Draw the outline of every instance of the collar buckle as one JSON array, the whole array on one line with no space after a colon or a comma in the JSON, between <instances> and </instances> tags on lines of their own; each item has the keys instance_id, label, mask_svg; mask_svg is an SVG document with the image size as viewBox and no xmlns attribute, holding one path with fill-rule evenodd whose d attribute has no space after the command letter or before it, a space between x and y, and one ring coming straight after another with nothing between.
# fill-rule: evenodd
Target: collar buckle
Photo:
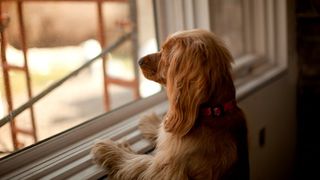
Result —
<instances>
[{"instance_id":1,"label":"collar buckle","mask_svg":"<svg viewBox=\"0 0 320 180\"><path fill-rule=\"evenodd\" d=\"M236 101L234 100L232 100L228 102L223 104L218 104L214 106L209 105L211 104L206 103L201 107L200 108L200 114L203 116L208 116L219 117L223 116L226 112L232 111L236 106Z\"/></svg>"},{"instance_id":2,"label":"collar buckle","mask_svg":"<svg viewBox=\"0 0 320 180\"><path fill-rule=\"evenodd\" d=\"M213 112L213 114L215 117L219 117L223 115L225 110L224 109L223 105L220 104L212 108Z\"/></svg>"}]
</instances>

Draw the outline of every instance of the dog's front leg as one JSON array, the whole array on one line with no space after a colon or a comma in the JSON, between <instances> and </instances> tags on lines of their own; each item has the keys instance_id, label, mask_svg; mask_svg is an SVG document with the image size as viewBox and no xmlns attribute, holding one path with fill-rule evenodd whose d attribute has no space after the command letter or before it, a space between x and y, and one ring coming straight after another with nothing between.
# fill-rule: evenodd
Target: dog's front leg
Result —
<instances>
[{"instance_id":1,"label":"dog's front leg","mask_svg":"<svg viewBox=\"0 0 320 180\"><path fill-rule=\"evenodd\" d=\"M140 120L139 124L139 128L144 138L148 139L154 146L156 143L161 122L161 119L156 114L152 113L153 114L146 115Z\"/></svg>"},{"instance_id":2,"label":"dog's front leg","mask_svg":"<svg viewBox=\"0 0 320 180\"><path fill-rule=\"evenodd\" d=\"M95 163L99 165L105 169L107 169L109 174L113 174L117 172L119 169L119 165L124 157L123 153L124 154L122 149L118 147L119 146L112 141L110 140L105 140L95 144L92 149L91 152L93 156L93 161L94 159Z\"/></svg>"},{"instance_id":3,"label":"dog's front leg","mask_svg":"<svg viewBox=\"0 0 320 180\"><path fill-rule=\"evenodd\" d=\"M91 152L92 152L93 158L96 163L102 167L107 170L108 177L118 180L123 180L144 179L140 177L143 173L150 165L153 157L149 155L139 155L122 148L117 145L117 144L110 140L105 140L107 141L100 142L94 145Z\"/></svg>"}]
</instances>

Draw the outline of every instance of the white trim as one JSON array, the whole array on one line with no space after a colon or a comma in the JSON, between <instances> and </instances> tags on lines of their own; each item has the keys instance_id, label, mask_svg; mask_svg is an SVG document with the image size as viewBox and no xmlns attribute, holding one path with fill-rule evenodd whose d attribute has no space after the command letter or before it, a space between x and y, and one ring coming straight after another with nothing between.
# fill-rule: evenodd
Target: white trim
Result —
<instances>
[{"instance_id":1,"label":"white trim","mask_svg":"<svg viewBox=\"0 0 320 180\"><path fill-rule=\"evenodd\" d=\"M184 3L184 17L185 25L186 29L191 29L195 27L195 15L194 4L194 0L185 0Z\"/></svg>"},{"instance_id":2,"label":"white trim","mask_svg":"<svg viewBox=\"0 0 320 180\"><path fill-rule=\"evenodd\" d=\"M184 11L185 11L184 3L183 0L174 0L176 1L172 1L173 5L172 8L173 16L170 16L168 17L174 21L171 21L172 25L172 27L175 27L169 32L174 33L176 31L182 30L185 29L186 25L185 20L186 20ZM169 11L168 13L170 13Z\"/></svg>"},{"instance_id":3,"label":"white trim","mask_svg":"<svg viewBox=\"0 0 320 180\"><path fill-rule=\"evenodd\" d=\"M252 17L253 12L251 11L253 11L251 7L250 0L243 0L243 4L242 2L243 8L242 13L243 13L244 37L244 44L245 48L244 49L244 53L248 53L253 52L253 37L252 39L253 29L252 31L253 27L252 23L253 15Z\"/></svg>"},{"instance_id":4,"label":"white trim","mask_svg":"<svg viewBox=\"0 0 320 180\"><path fill-rule=\"evenodd\" d=\"M278 60L277 62L279 66L283 67L287 67L288 65L288 28L287 30L288 25L287 20L288 20L287 13L287 4L288 4L286 0L278 0L280 1L276 1L276 3L275 8L278 16L277 17L275 21L276 27L276 33L274 38L276 39L275 46L276 44L276 57L274 57Z\"/></svg>"},{"instance_id":5,"label":"white trim","mask_svg":"<svg viewBox=\"0 0 320 180\"><path fill-rule=\"evenodd\" d=\"M194 0L195 20L195 27L193 28L199 28L203 29L210 30L210 24L209 1L207 0Z\"/></svg>"},{"instance_id":6,"label":"white trim","mask_svg":"<svg viewBox=\"0 0 320 180\"><path fill-rule=\"evenodd\" d=\"M267 49L266 55L267 55L269 60L273 63L275 62L275 36L276 38L275 29L275 15L274 11L275 7L274 0L267 0L269 1L265 1L266 21L267 35L266 33Z\"/></svg>"},{"instance_id":7,"label":"white trim","mask_svg":"<svg viewBox=\"0 0 320 180\"><path fill-rule=\"evenodd\" d=\"M253 15L252 13L253 19L253 52L251 53L254 53L258 55L265 55L266 51L266 26L265 22L266 22L264 2L265 0L251 0L251 2L253 6Z\"/></svg>"},{"instance_id":8,"label":"white trim","mask_svg":"<svg viewBox=\"0 0 320 180\"><path fill-rule=\"evenodd\" d=\"M237 72L242 70L243 69L247 68L251 68L252 64L254 64L258 62L258 60L261 64L261 61L265 60L262 56L258 56L254 54L247 54L238 58L237 59L232 65L232 68L235 73L237 73Z\"/></svg>"},{"instance_id":9,"label":"white trim","mask_svg":"<svg viewBox=\"0 0 320 180\"><path fill-rule=\"evenodd\" d=\"M173 0L175 1L167 0L161 1L153 1L156 3L157 11L156 9L157 15L157 20L159 28L159 36L160 44L165 41L166 37L173 33L177 31L189 29L198 28L210 30L209 0Z\"/></svg>"}]
</instances>

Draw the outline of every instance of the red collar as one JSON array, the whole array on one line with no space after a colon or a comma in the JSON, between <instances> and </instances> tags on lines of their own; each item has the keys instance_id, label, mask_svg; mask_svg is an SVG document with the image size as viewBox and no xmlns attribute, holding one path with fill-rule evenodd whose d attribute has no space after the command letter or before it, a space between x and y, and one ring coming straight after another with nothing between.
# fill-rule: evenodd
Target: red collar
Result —
<instances>
[{"instance_id":1,"label":"red collar","mask_svg":"<svg viewBox=\"0 0 320 180\"><path fill-rule=\"evenodd\" d=\"M200 110L200 115L205 116L209 116L218 117L222 116L226 113L232 111L236 106L236 100L232 100L230 101L222 104L217 104L213 106L211 104L207 103L201 105Z\"/></svg>"}]
</instances>

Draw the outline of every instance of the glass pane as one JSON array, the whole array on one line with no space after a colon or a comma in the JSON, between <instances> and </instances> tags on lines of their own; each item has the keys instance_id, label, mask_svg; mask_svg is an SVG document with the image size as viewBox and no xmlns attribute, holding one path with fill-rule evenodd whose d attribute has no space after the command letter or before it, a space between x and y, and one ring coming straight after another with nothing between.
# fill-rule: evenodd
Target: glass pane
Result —
<instances>
[{"instance_id":1,"label":"glass pane","mask_svg":"<svg viewBox=\"0 0 320 180\"><path fill-rule=\"evenodd\" d=\"M22 5L22 12L27 52L26 56L30 74L30 86L34 97L50 87L75 70L91 60L107 47L111 46L128 33L133 34L105 56L105 71L103 71L103 59L99 58L75 75L70 78L39 101L33 106L36 132L37 136L37 142L64 131L94 117L135 100L149 96L160 91L160 86L145 79L140 72L137 66L137 58L149 53L157 51L153 7L151 0L137 0L135 4L130 4L131 1L121 1L103 2L101 6L102 11L102 21L99 21L98 5L96 1L88 2L62 0L58 2L32 1L25 1ZM9 25L5 32L7 41L5 55L8 63L20 67L25 65L21 32L23 30L19 24L18 7L16 2L1 2L3 12L9 15L10 19ZM5 117L8 113L7 99L13 99L13 110L28 101L27 79L24 71L10 70L9 75L12 98L6 97L5 87L9 87L4 81L4 69L1 62L0 99L0 118ZM0 158L16 150L36 143L32 137L15 131L18 144L15 145L11 136L12 130L8 123L0 128ZM24 130L33 131L31 110L27 110L14 118L16 126Z\"/></svg>"},{"instance_id":2,"label":"glass pane","mask_svg":"<svg viewBox=\"0 0 320 180\"><path fill-rule=\"evenodd\" d=\"M242 0L213 0L213 28L214 32L222 38L231 52L234 57L241 56L244 52L244 46L243 17L243 13Z\"/></svg>"}]
</instances>

